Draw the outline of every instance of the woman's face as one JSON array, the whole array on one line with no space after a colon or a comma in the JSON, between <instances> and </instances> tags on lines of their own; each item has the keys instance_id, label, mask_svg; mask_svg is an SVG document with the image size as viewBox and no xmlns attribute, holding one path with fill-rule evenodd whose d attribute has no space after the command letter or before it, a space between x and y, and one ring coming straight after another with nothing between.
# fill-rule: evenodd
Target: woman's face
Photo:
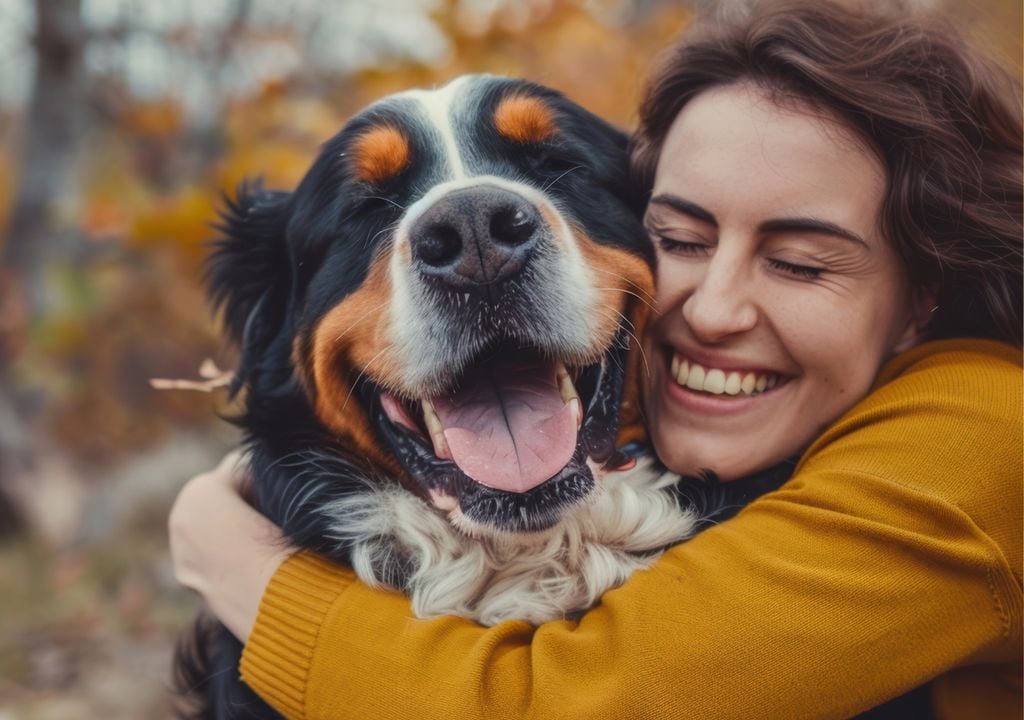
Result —
<instances>
[{"instance_id":1,"label":"woman's face","mask_svg":"<svg viewBox=\"0 0 1024 720\"><path fill-rule=\"evenodd\" d=\"M825 113L803 105L780 107L759 89L741 84L707 90L686 105L675 121L663 147L645 223L658 250L657 309L644 344L650 372L644 400L651 436L659 456L673 471L688 473L710 469L730 481L778 462L804 449L825 427L867 393L883 360L916 342L912 294L898 258L878 229L886 178L881 163L853 132Z\"/></svg>"}]
</instances>

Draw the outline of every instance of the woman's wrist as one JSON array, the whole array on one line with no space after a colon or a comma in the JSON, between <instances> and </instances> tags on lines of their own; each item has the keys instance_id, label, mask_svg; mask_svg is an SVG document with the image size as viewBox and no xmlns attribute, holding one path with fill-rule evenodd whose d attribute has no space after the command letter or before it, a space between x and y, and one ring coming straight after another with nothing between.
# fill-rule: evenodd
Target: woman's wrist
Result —
<instances>
[{"instance_id":1,"label":"woman's wrist","mask_svg":"<svg viewBox=\"0 0 1024 720\"><path fill-rule=\"evenodd\" d=\"M263 593L277 569L295 551L285 543L280 530L262 515L248 506L234 508L225 520L231 533L231 541L225 549L211 549L209 554L215 558L200 592L218 619L242 642L246 642L255 622Z\"/></svg>"},{"instance_id":2,"label":"woman's wrist","mask_svg":"<svg viewBox=\"0 0 1024 720\"><path fill-rule=\"evenodd\" d=\"M287 544L281 531L240 497L239 488L245 475L245 468L238 453L231 453L215 470L193 477L180 492L169 517L170 544L175 576L181 584L198 592L225 626L244 643L255 621L263 592L277 568L295 551Z\"/></svg>"}]
</instances>

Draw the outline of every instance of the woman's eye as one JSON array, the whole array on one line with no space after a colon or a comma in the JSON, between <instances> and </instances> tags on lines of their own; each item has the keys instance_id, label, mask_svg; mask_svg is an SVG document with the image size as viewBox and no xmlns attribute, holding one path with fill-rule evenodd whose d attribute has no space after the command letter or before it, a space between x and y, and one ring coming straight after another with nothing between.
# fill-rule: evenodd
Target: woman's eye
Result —
<instances>
[{"instance_id":1,"label":"woman's eye","mask_svg":"<svg viewBox=\"0 0 1024 720\"><path fill-rule=\"evenodd\" d=\"M708 248L705 244L696 242L684 241L657 235L656 240L657 245L662 251L674 254L688 256L700 256L707 252Z\"/></svg>"},{"instance_id":2,"label":"woman's eye","mask_svg":"<svg viewBox=\"0 0 1024 720\"><path fill-rule=\"evenodd\" d=\"M808 279L814 279L819 277L825 272L825 268L795 264L781 260L775 259L769 259L768 262L772 268L793 276Z\"/></svg>"}]
</instances>

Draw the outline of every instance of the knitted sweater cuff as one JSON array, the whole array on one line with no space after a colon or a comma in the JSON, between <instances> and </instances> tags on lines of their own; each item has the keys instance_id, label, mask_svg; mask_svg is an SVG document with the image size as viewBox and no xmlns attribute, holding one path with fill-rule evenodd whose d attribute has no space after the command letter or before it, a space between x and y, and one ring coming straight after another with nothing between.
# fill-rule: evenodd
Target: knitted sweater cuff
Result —
<instances>
[{"instance_id":1,"label":"knitted sweater cuff","mask_svg":"<svg viewBox=\"0 0 1024 720\"><path fill-rule=\"evenodd\" d=\"M288 718L302 719L306 717L306 689L317 639L326 615L339 596L355 580L352 572L332 564L309 553L301 552L283 562L270 581L262 597L254 627L245 646L240 664L241 678L266 701Z\"/></svg>"}]
</instances>

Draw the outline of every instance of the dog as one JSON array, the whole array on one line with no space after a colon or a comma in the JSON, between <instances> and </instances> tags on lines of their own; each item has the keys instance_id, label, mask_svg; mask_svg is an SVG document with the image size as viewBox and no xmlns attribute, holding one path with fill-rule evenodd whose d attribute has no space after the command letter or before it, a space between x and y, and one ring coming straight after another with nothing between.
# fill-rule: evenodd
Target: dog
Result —
<instances>
[{"instance_id":1,"label":"dog","mask_svg":"<svg viewBox=\"0 0 1024 720\"><path fill-rule=\"evenodd\" d=\"M692 535L715 509L736 505L733 498L710 499L706 485L687 498L686 484L648 458L621 472L632 461L617 449L639 421L635 386L643 360L635 344L653 297L654 252L639 219L644 199L629 183L627 138L622 132L550 89L521 80L478 75L461 77L438 89L408 91L382 99L351 119L324 147L295 192L266 191L257 183L242 186L223 214L220 237L207 269L211 293L241 354L231 393L245 392L244 411L238 422L246 432L254 502L295 544L351 566L363 581L405 591L419 617L458 614L489 625L514 617L538 623L579 613L675 543ZM190 689L201 717L277 717L236 679L240 645L225 630L200 629L178 660L179 685Z\"/></svg>"}]
</instances>

